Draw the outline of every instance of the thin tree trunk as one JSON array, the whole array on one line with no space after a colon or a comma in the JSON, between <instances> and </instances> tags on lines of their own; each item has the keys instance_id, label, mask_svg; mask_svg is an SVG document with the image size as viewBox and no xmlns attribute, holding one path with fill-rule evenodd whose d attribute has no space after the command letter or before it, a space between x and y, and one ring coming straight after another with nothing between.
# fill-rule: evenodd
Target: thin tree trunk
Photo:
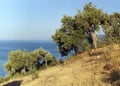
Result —
<instances>
[{"instance_id":1,"label":"thin tree trunk","mask_svg":"<svg viewBox=\"0 0 120 86\"><path fill-rule=\"evenodd\" d=\"M94 31L91 31L90 34L91 35L93 48L97 48L97 37Z\"/></svg>"},{"instance_id":2,"label":"thin tree trunk","mask_svg":"<svg viewBox=\"0 0 120 86\"><path fill-rule=\"evenodd\" d=\"M25 74L26 72L26 70L25 66L22 70L22 73Z\"/></svg>"},{"instance_id":3,"label":"thin tree trunk","mask_svg":"<svg viewBox=\"0 0 120 86\"><path fill-rule=\"evenodd\" d=\"M79 53L78 47L74 46L73 46L75 53L75 54Z\"/></svg>"},{"instance_id":4,"label":"thin tree trunk","mask_svg":"<svg viewBox=\"0 0 120 86\"><path fill-rule=\"evenodd\" d=\"M45 66L47 69L47 59L45 57Z\"/></svg>"}]
</instances>

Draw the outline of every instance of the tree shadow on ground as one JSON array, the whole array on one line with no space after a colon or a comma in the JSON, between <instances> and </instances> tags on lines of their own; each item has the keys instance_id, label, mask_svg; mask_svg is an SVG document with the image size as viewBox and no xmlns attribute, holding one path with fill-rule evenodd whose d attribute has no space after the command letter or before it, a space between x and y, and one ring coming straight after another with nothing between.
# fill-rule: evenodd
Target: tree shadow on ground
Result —
<instances>
[{"instance_id":1,"label":"tree shadow on ground","mask_svg":"<svg viewBox=\"0 0 120 86\"><path fill-rule=\"evenodd\" d=\"M102 78L103 82L110 83L111 85L112 86L120 86L120 70L118 69L110 71L110 73L108 73L104 78L103 76L103 80Z\"/></svg>"},{"instance_id":2,"label":"tree shadow on ground","mask_svg":"<svg viewBox=\"0 0 120 86\"><path fill-rule=\"evenodd\" d=\"M18 81L16 81L10 82L6 84L2 85L5 86L20 86L22 82L22 80Z\"/></svg>"}]
</instances>

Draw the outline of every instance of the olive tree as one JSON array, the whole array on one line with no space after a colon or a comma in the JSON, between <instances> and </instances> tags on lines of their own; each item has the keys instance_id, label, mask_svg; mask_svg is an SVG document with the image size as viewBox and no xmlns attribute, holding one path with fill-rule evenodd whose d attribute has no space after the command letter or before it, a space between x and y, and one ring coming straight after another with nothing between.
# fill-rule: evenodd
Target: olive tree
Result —
<instances>
[{"instance_id":1,"label":"olive tree","mask_svg":"<svg viewBox=\"0 0 120 86\"><path fill-rule=\"evenodd\" d=\"M51 53L47 51L42 48L41 48L34 50L30 52L29 52L26 50L23 51L19 50L15 50L10 52L8 56L8 60L6 64L5 65L6 70L7 70L10 75L13 75L17 73L22 73L23 71L25 72L29 72L35 70L37 70L43 66L40 65L45 65L46 67L50 64L54 63L54 65L56 61L54 57Z\"/></svg>"},{"instance_id":2,"label":"olive tree","mask_svg":"<svg viewBox=\"0 0 120 86\"><path fill-rule=\"evenodd\" d=\"M64 16L61 20L62 25L61 26L52 37L54 41L58 46L59 52L63 55L68 55L68 53L72 50L74 50L76 54L77 53L81 50L85 50L89 48L91 44L93 48L97 48L97 37L95 32L100 30L100 25L102 25L105 19L104 20L105 16L104 18L105 15L101 9L97 9L92 3L89 3L85 5L82 11L79 11L76 15L72 16Z\"/></svg>"},{"instance_id":3,"label":"olive tree","mask_svg":"<svg viewBox=\"0 0 120 86\"><path fill-rule=\"evenodd\" d=\"M110 43L120 43L120 13L114 12L113 14L109 15L108 16L107 20L104 24L103 26L106 38L106 40Z\"/></svg>"}]
</instances>

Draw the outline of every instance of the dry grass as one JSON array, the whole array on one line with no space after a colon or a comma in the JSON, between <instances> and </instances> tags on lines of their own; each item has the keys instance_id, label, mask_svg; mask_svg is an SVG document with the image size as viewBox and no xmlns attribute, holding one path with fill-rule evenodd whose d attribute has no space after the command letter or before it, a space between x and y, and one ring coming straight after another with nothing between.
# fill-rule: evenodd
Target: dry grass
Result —
<instances>
[{"instance_id":1,"label":"dry grass","mask_svg":"<svg viewBox=\"0 0 120 86\"><path fill-rule=\"evenodd\" d=\"M39 77L39 78L33 81L26 82L20 85L23 86L39 86L37 85L42 86L98 86L98 82L100 84L104 84L100 81L99 77L101 77L96 74L97 72L97 70L93 69L98 67L96 66L97 67L91 66L89 65L91 64L84 64L84 62L80 61L75 61L75 62L69 65L65 65L64 67L62 66L58 66L51 68L48 69L40 72Z\"/></svg>"},{"instance_id":2,"label":"dry grass","mask_svg":"<svg viewBox=\"0 0 120 86\"><path fill-rule=\"evenodd\" d=\"M39 74L39 78L38 78L34 80L32 80L31 76L29 76L21 78L15 79L8 82L11 82L17 80L18 80L22 81L20 86L111 86L111 85L106 83L102 81L101 77L103 77L103 74L102 74L104 70L103 69L104 65L107 64L103 60L106 55L105 54L107 53L102 53L101 55L89 56L89 54L90 53L87 52L80 54L71 58L68 60L63 64L55 66L56 67L49 68L45 70L40 71ZM110 49L102 48L99 50L95 50L98 52L101 50L103 50L105 52L109 50ZM107 54L108 58L111 54L112 55L112 57L115 52L119 52L119 49L118 51L113 52L108 56Z\"/></svg>"}]
</instances>

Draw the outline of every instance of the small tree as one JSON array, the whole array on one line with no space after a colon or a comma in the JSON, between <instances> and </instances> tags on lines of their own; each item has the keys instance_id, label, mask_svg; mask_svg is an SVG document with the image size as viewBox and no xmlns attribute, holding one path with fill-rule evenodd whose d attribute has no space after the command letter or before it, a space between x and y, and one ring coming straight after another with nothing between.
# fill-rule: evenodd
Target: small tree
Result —
<instances>
[{"instance_id":1,"label":"small tree","mask_svg":"<svg viewBox=\"0 0 120 86\"><path fill-rule=\"evenodd\" d=\"M10 52L8 57L8 61L5 65L6 70L10 72L12 74L16 73L17 71L19 74L24 66L24 58L22 56L22 51L20 50L15 50L17 51L12 51Z\"/></svg>"},{"instance_id":2,"label":"small tree","mask_svg":"<svg viewBox=\"0 0 120 86\"><path fill-rule=\"evenodd\" d=\"M106 38L109 43L120 43L120 13L115 13L117 12L113 13L112 15L109 15L109 17L107 21L106 23L105 21L105 24L103 26Z\"/></svg>"},{"instance_id":3,"label":"small tree","mask_svg":"<svg viewBox=\"0 0 120 86\"><path fill-rule=\"evenodd\" d=\"M27 72L31 72L32 70L32 73L35 69L35 71L39 69L39 68L43 66L41 66L41 62L42 60L42 65L46 64L45 65L47 68L48 64L48 60L51 64L53 61L56 61L52 54L51 54L47 51L42 48L38 48L40 49L37 49L33 51L29 52L26 50L23 51L19 50L12 51L10 52L8 57L8 61L5 65L6 70L8 71L10 75L13 75L17 73L23 73L25 74Z\"/></svg>"},{"instance_id":4,"label":"small tree","mask_svg":"<svg viewBox=\"0 0 120 86\"><path fill-rule=\"evenodd\" d=\"M47 69L48 63L49 62L57 61L54 59L54 57L51 53L46 50L42 49L44 48L40 48L38 49L37 50L38 54L39 54L38 58L41 62L42 60L44 65L45 62L45 66Z\"/></svg>"}]
</instances>

